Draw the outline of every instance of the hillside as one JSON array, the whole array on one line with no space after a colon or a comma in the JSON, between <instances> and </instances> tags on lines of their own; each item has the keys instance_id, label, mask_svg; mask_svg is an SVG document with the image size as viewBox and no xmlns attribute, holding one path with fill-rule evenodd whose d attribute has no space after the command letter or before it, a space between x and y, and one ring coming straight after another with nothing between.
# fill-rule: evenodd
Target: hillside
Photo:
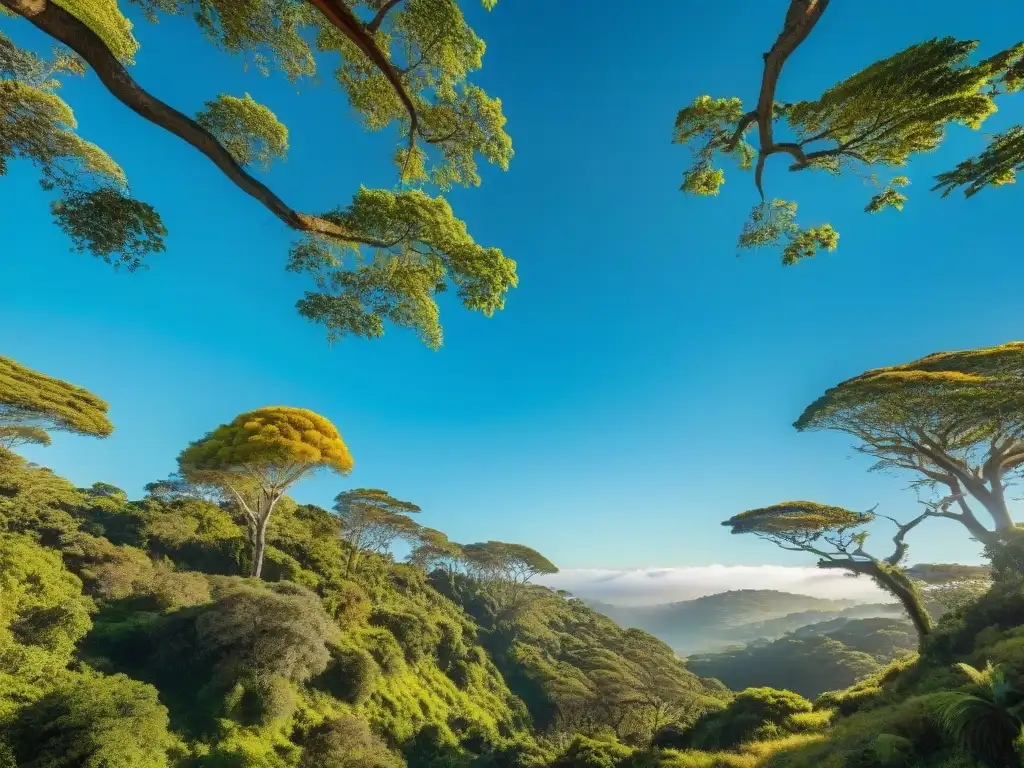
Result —
<instances>
[{"instance_id":1,"label":"hillside","mask_svg":"<svg viewBox=\"0 0 1024 768\"><path fill-rule=\"evenodd\" d=\"M717 650L734 644L739 640L782 634L790 629L810 623L800 618L786 619L809 614L831 619L857 607L854 600L832 600L772 590L733 590L684 601L644 607L613 607L603 604L599 609L622 626L639 628L661 639L682 655ZM780 621L778 628L767 625L772 621Z\"/></svg>"},{"instance_id":2,"label":"hillside","mask_svg":"<svg viewBox=\"0 0 1024 768\"><path fill-rule=\"evenodd\" d=\"M803 627L775 640L759 640L715 653L692 655L687 660L687 665L695 674L718 679L732 690L739 691L752 687L786 688L807 697L814 697L826 691L844 688L877 671L885 664L916 649L917 637L909 620L897 618L876 618L852 619L840 617Z\"/></svg>"},{"instance_id":3,"label":"hillside","mask_svg":"<svg viewBox=\"0 0 1024 768\"><path fill-rule=\"evenodd\" d=\"M636 629L624 630L583 604L539 587L488 582L457 572L425 570L370 553L346 576L346 551L334 514L287 501L270 526L263 579L244 578L246 537L235 510L197 497L166 497L156 493L134 502L111 485L78 489L51 472L0 451L0 734L0 765L219 768L343 765L348 768L443 767L455 765L542 764L559 744L548 736L582 727L611 727L622 740L647 740L668 714L694 718L726 697L720 687L692 675L664 643Z\"/></svg>"}]
</instances>

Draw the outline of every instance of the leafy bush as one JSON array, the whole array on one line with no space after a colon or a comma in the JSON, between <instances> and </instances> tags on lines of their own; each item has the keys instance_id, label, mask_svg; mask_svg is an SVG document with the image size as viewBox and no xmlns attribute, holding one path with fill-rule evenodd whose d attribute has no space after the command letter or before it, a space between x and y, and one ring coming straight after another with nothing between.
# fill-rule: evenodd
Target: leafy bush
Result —
<instances>
[{"instance_id":1,"label":"leafy bush","mask_svg":"<svg viewBox=\"0 0 1024 768\"><path fill-rule=\"evenodd\" d=\"M380 671L373 657L366 651L360 648L346 647L331 648L332 660L324 672L317 677L314 682L316 686L326 691L341 701L357 705L364 703L376 689Z\"/></svg>"},{"instance_id":2,"label":"leafy bush","mask_svg":"<svg viewBox=\"0 0 1024 768\"><path fill-rule=\"evenodd\" d=\"M218 577L212 581L215 600L198 615L196 626L198 639L205 651L219 656L218 672L226 678L242 677L248 674L276 675L295 682L301 682L323 671L331 660L329 646L338 640L339 631L325 612L315 594L301 586L285 582L271 584Z\"/></svg>"},{"instance_id":3,"label":"leafy bush","mask_svg":"<svg viewBox=\"0 0 1024 768\"><path fill-rule=\"evenodd\" d=\"M385 744L371 732L364 721L351 716L346 716L328 721L313 731L305 742L299 768L324 768L328 766L335 768L401 768L404 762L388 750Z\"/></svg>"},{"instance_id":4,"label":"leafy bush","mask_svg":"<svg viewBox=\"0 0 1024 768\"><path fill-rule=\"evenodd\" d=\"M769 739L783 736L800 727L800 723L792 720L793 716L812 712L812 705L808 700L791 691L763 688L751 688L741 692L723 709L711 712L701 717L690 730L682 734L683 746L707 750L732 749L747 741L755 739Z\"/></svg>"},{"instance_id":5,"label":"leafy bush","mask_svg":"<svg viewBox=\"0 0 1024 768\"><path fill-rule=\"evenodd\" d=\"M591 739L581 736L577 736L563 754L554 761L551 768L617 768L633 753L632 749L612 741L602 741Z\"/></svg>"},{"instance_id":6,"label":"leafy bush","mask_svg":"<svg viewBox=\"0 0 1024 768\"><path fill-rule=\"evenodd\" d=\"M22 710L11 725L9 738L19 766L26 768L78 768L82 766L103 766L107 768L167 768L167 750L174 744L168 729L168 712L159 702L155 688L120 675L107 677L88 672L73 676L58 684L52 692Z\"/></svg>"}]
</instances>

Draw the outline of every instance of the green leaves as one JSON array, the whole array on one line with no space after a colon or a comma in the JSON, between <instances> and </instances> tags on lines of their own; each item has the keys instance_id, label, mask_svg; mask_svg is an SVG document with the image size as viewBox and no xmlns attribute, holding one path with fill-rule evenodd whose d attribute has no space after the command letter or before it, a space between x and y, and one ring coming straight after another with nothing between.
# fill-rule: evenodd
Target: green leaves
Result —
<instances>
[{"instance_id":1,"label":"green leaves","mask_svg":"<svg viewBox=\"0 0 1024 768\"><path fill-rule=\"evenodd\" d=\"M248 93L241 99L228 95L219 95L216 100L207 102L204 109L197 116L196 121L217 138L241 166L248 166L258 161L264 170L268 169L274 158L284 159L288 149L288 130L268 108L252 99Z\"/></svg>"},{"instance_id":2,"label":"green leaves","mask_svg":"<svg viewBox=\"0 0 1024 768\"><path fill-rule=\"evenodd\" d=\"M789 501L763 508L748 510L725 521L721 524L732 528L732 533L762 533L771 534L810 533L810 534L844 530L869 523L874 519L872 514L852 511L844 508L807 501Z\"/></svg>"},{"instance_id":3,"label":"green leaves","mask_svg":"<svg viewBox=\"0 0 1024 768\"><path fill-rule=\"evenodd\" d=\"M897 176L892 179L881 192L873 196L866 207L864 212L873 213L878 212L890 207L902 212L903 206L907 199L906 195L898 191L898 187L908 186L910 180L903 176Z\"/></svg>"},{"instance_id":4,"label":"green leaves","mask_svg":"<svg viewBox=\"0 0 1024 768\"><path fill-rule=\"evenodd\" d=\"M978 43L948 37L922 42L875 63L826 90L818 99L787 104L774 99L779 68L765 70L760 104L771 103L771 115L744 111L739 100L701 96L677 115L674 142L689 146L695 160L684 173L683 192L707 196L717 195L726 178L719 162L725 154L733 157L741 168L749 168L756 155L755 185L762 200L740 235L740 247L781 247L783 264L790 265L816 254L819 249L835 250L839 238L830 225L805 229L794 222L795 204L776 200L765 202L763 168L772 155L782 154L792 159L789 171L822 170L838 175L879 166L893 168L906 166L914 154L938 149L950 126L959 124L976 129L996 110L995 98L1024 89L1024 43L1019 43L975 64L969 61ZM935 188L945 195L961 186L969 197L984 187L1011 183L1017 170L1024 166L1024 128L1017 126L994 138L984 153L939 176ZM907 199L900 189L910 183L906 176L896 176L869 200L864 212L875 213L889 208L901 211ZM751 147L743 138L754 125L764 146ZM784 32L777 43L791 53L793 45ZM774 137L784 128L793 138L784 142Z\"/></svg>"},{"instance_id":5,"label":"green leaves","mask_svg":"<svg viewBox=\"0 0 1024 768\"><path fill-rule=\"evenodd\" d=\"M0 426L42 427L97 437L108 437L114 429L107 417L108 404L84 389L25 367L10 358L0 357Z\"/></svg>"},{"instance_id":6,"label":"green leaves","mask_svg":"<svg viewBox=\"0 0 1024 768\"><path fill-rule=\"evenodd\" d=\"M58 75L81 73L81 62L75 57L60 53L48 61L18 48L0 33L0 175L5 171L8 160L27 159L39 168L43 189L58 191L60 197L50 205L56 223L71 239L75 251L88 252L115 266L125 266L130 272L141 267L146 254L163 251L166 231L158 214L150 205L136 200L129 195L123 171L102 149L78 136L73 111L55 92L59 85ZM103 15L106 0L87 3L81 0L89 13Z\"/></svg>"},{"instance_id":7,"label":"green leaves","mask_svg":"<svg viewBox=\"0 0 1024 768\"><path fill-rule=\"evenodd\" d=\"M350 335L372 339L383 335L385 319L398 326L413 329L428 346L435 349L441 346L442 335L435 295L453 284L464 306L489 316L503 307L506 291L517 284L515 263L495 248L486 248L476 244L443 198L433 198L420 191L395 193L361 188L350 207L324 216L352 232L353 237L374 242L369 259L356 245L310 236L294 245L288 270L312 275L320 292L309 292L298 304L300 314L325 326L331 341Z\"/></svg>"},{"instance_id":8,"label":"green leaves","mask_svg":"<svg viewBox=\"0 0 1024 768\"><path fill-rule=\"evenodd\" d=\"M94 190L70 192L65 198L51 203L51 210L58 225L70 238L74 249L79 252L89 252L115 267L124 266L129 271L134 271L144 266L144 258L147 254L165 251L164 237L168 234L159 215L151 205L133 199L115 187L102 187Z\"/></svg>"},{"instance_id":9,"label":"green leaves","mask_svg":"<svg viewBox=\"0 0 1024 768\"><path fill-rule=\"evenodd\" d=\"M736 125L743 117L742 103L738 98L716 99L703 94L689 106L679 112L676 119L673 143L690 145L694 163L684 174L682 191L692 194L704 196L717 195L725 179L723 170L714 166L716 152L731 155L743 169L749 169L755 151L743 138L747 128Z\"/></svg>"},{"instance_id":10,"label":"green leaves","mask_svg":"<svg viewBox=\"0 0 1024 768\"><path fill-rule=\"evenodd\" d=\"M783 245L782 262L785 266L791 266L804 259L816 256L819 249L834 251L838 244L839 234L828 224L813 228L801 228L795 221L797 203L777 199L755 206L739 238L738 248L759 248Z\"/></svg>"},{"instance_id":11,"label":"green leaves","mask_svg":"<svg viewBox=\"0 0 1024 768\"><path fill-rule=\"evenodd\" d=\"M968 159L957 165L955 169L938 175L933 190L939 190L944 198L959 187L963 187L965 196L972 197L987 186L999 186L1015 183L1017 171L1024 168L1024 126L1014 126L1005 132L994 136L985 150L975 158Z\"/></svg>"}]
</instances>

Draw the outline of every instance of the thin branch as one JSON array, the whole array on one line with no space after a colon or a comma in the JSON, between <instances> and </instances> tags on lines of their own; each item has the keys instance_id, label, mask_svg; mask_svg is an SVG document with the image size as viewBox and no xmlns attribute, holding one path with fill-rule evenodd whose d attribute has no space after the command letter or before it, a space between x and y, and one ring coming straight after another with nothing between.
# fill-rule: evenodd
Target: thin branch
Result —
<instances>
[{"instance_id":1,"label":"thin branch","mask_svg":"<svg viewBox=\"0 0 1024 768\"><path fill-rule=\"evenodd\" d=\"M377 31L390 11L403 0L388 0L379 10L372 20L366 26L367 31L373 33Z\"/></svg>"},{"instance_id":2,"label":"thin branch","mask_svg":"<svg viewBox=\"0 0 1024 768\"><path fill-rule=\"evenodd\" d=\"M419 125L417 111L411 97L407 91L399 73L387 56L378 46L372 32L363 25L343 0L307 0L323 14L325 18L363 52L382 73L393 87L406 109L410 119L409 142L409 152L414 148Z\"/></svg>"},{"instance_id":3,"label":"thin branch","mask_svg":"<svg viewBox=\"0 0 1024 768\"><path fill-rule=\"evenodd\" d=\"M387 243L358 235L329 220L295 211L266 186L245 171L215 137L190 118L152 95L137 83L94 31L67 11L49 0L0 0L2 5L19 14L49 36L75 51L90 65L109 92L138 115L180 138L204 154L239 188L254 198L292 229L342 241L386 248Z\"/></svg>"}]
</instances>

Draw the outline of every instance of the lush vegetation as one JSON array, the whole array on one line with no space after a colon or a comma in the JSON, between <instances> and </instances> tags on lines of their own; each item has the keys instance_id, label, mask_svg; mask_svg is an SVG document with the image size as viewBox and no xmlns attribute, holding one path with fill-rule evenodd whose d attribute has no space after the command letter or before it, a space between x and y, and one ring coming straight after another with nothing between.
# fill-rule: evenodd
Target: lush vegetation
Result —
<instances>
[{"instance_id":1,"label":"lush vegetation","mask_svg":"<svg viewBox=\"0 0 1024 768\"><path fill-rule=\"evenodd\" d=\"M822 92L818 98L793 103L780 100L777 93L784 64L820 24L827 24L829 0L790 0L782 29L766 53L756 103L744 105L740 98L700 95L677 114L673 141L689 148L693 160L683 176L682 191L695 196L716 196L725 182L724 162L731 160L740 170L752 170L758 200L738 239L739 248L780 248L783 264L792 265L838 246L839 235L829 223L806 227L796 220L797 202L767 197L764 169L771 156L788 159L790 172L810 171L866 179L874 186L865 203L864 212L900 211L909 200L904 190L911 182L904 169L916 154L938 150L955 124L978 130L1006 97L1024 88L1024 44L1014 39L1009 47L979 49L979 41L945 37L922 41L870 65ZM987 188L1014 183L1016 172L1024 167L1024 125L991 136L987 147L976 157L965 159L935 177L932 189L946 196L957 190L970 197Z\"/></svg>"},{"instance_id":2,"label":"lush vegetation","mask_svg":"<svg viewBox=\"0 0 1024 768\"><path fill-rule=\"evenodd\" d=\"M784 632L810 624L819 616L830 618L864 610L870 615L885 611L887 607L871 606L864 608L852 605L852 601L832 600L772 590L747 590L728 591L685 601L642 607L627 607L602 604L592 604L598 610L623 625L642 629L663 640L681 654L710 651L734 645L739 641L781 636ZM769 622L779 621L786 627L776 632Z\"/></svg>"},{"instance_id":3,"label":"lush vegetation","mask_svg":"<svg viewBox=\"0 0 1024 768\"><path fill-rule=\"evenodd\" d=\"M847 688L866 676L879 671L884 664L916 649L917 639L912 626L905 619L870 618L866 619L835 619L804 627L776 640L763 640L716 653L689 656L687 666L699 676L716 678L735 691L753 687L770 687L787 689L812 698L826 691Z\"/></svg>"}]
</instances>

